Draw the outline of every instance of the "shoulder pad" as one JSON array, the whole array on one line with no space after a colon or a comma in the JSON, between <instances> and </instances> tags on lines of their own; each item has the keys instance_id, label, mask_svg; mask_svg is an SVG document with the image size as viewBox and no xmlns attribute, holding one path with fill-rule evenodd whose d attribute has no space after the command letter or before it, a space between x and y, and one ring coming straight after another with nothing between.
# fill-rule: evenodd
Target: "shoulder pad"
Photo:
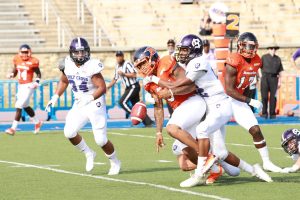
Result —
<instances>
[{"instance_id":1,"label":"shoulder pad","mask_svg":"<svg viewBox=\"0 0 300 200\"><path fill-rule=\"evenodd\" d=\"M236 68L237 67L238 67L241 61L242 57L240 54L236 53L230 53L226 59L225 65L226 64L232 65L231 66Z\"/></svg>"},{"instance_id":2,"label":"shoulder pad","mask_svg":"<svg viewBox=\"0 0 300 200\"><path fill-rule=\"evenodd\" d=\"M65 66L65 58L63 58L59 60L59 62L58 67L60 71L64 72Z\"/></svg>"}]
</instances>

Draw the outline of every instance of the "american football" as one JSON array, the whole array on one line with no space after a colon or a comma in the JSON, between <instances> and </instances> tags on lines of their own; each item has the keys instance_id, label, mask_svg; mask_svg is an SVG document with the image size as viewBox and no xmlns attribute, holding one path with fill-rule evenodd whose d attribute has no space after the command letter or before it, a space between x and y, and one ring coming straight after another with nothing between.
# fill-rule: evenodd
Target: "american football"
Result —
<instances>
[{"instance_id":1,"label":"american football","mask_svg":"<svg viewBox=\"0 0 300 200\"><path fill-rule=\"evenodd\" d=\"M132 109L131 114L131 121L133 125L137 125L145 119L147 112L146 106L143 102L139 102L135 104Z\"/></svg>"}]
</instances>

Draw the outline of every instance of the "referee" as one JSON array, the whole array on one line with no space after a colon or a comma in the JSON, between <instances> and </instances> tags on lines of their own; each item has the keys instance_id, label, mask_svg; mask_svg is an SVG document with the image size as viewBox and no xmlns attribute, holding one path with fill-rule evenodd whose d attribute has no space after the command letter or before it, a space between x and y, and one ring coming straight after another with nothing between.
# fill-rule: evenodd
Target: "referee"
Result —
<instances>
[{"instance_id":1,"label":"referee","mask_svg":"<svg viewBox=\"0 0 300 200\"><path fill-rule=\"evenodd\" d=\"M119 101L119 105L125 110L126 114L126 116L130 116L132 106L136 104L136 103L140 101L139 93L140 91L140 86L138 81L137 80L136 75L136 71L131 63L127 61L125 61L124 57L124 53L121 51L117 51L116 54L116 58L117 64L116 64L114 77L107 87L107 89L109 89L116 83L119 78L121 78L123 84L126 88L124 93L121 97ZM153 122L149 117L147 114L146 117L144 121L143 122L146 127L152 126ZM127 103L130 101L131 102L131 106Z\"/></svg>"}]
</instances>

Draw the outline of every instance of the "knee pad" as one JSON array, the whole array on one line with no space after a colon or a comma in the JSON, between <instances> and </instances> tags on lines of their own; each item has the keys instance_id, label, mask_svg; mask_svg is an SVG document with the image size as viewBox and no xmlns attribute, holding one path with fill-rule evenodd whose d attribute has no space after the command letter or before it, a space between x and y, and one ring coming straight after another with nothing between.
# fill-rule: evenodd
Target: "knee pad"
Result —
<instances>
[{"instance_id":1,"label":"knee pad","mask_svg":"<svg viewBox=\"0 0 300 200\"><path fill-rule=\"evenodd\" d=\"M223 150L220 150L213 152L214 155L218 157L218 159L222 160L222 161L226 159L228 155L228 151L225 149L221 149Z\"/></svg>"},{"instance_id":2,"label":"knee pad","mask_svg":"<svg viewBox=\"0 0 300 200\"><path fill-rule=\"evenodd\" d=\"M94 137L96 144L100 146L101 147L102 147L106 144L107 144L108 141L106 133L106 129L96 129L98 130L93 130L94 136Z\"/></svg>"},{"instance_id":3,"label":"knee pad","mask_svg":"<svg viewBox=\"0 0 300 200\"><path fill-rule=\"evenodd\" d=\"M64 129L64 134L66 138L71 139L69 138L74 138L77 134L77 130L76 130L69 126L65 126Z\"/></svg>"}]
</instances>

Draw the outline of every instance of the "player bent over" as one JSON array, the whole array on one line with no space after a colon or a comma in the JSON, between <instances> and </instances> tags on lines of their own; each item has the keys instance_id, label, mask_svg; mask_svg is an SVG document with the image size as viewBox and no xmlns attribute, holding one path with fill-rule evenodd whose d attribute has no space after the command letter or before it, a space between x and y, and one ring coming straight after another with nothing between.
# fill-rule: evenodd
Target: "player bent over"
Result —
<instances>
[{"instance_id":1,"label":"player bent over","mask_svg":"<svg viewBox=\"0 0 300 200\"><path fill-rule=\"evenodd\" d=\"M167 125L166 129L170 136L177 139L188 146L192 147L197 153L198 149L197 143L186 130L188 128L199 123L204 114L206 109L206 105L202 97L195 95L195 87L191 86L173 89L171 98L167 98L167 103L171 106L174 111ZM181 76L184 76L184 70L176 61L173 56L166 56L160 59L155 49L148 47L142 47L135 52L134 57L134 63L139 73L143 76L154 74L158 76L162 79L167 80L172 82ZM163 144L162 130L164 117L163 112L163 105L161 95L167 91L168 89L157 86L157 84L144 82L145 90L152 94L155 99L154 111L157 131L157 135L156 142L158 150ZM183 95L177 95L177 93L181 93Z\"/></svg>"},{"instance_id":2,"label":"player bent over","mask_svg":"<svg viewBox=\"0 0 300 200\"><path fill-rule=\"evenodd\" d=\"M13 78L18 76L18 83L19 81L17 96L16 94L17 100L15 104L16 111L15 118L12 124L11 128L6 129L5 132L10 135L14 135L16 131L19 122L21 118L22 110L23 108L33 121L35 125L34 130L34 134L38 133L43 123L35 116L35 112L29 105L30 98L35 90L39 85L41 74L39 67L39 60L36 58L31 56L31 50L30 45L24 44L20 46L18 55L14 56L13 62L14 66L11 74L7 75L7 78ZM33 83L34 72L37 77Z\"/></svg>"},{"instance_id":3,"label":"player bent over","mask_svg":"<svg viewBox=\"0 0 300 200\"><path fill-rule=\"evenodd\" d=\"M66 121L64 129L64 134L76 148L85 154L86 158L86 171L88 172L92 170L94 166L94 161L96 154L93 150L89 148L82 137L77 133L89 120L91 123L95 141L102 149L110 161L111 166L108 175L115 175L120 173L121 162L117 159L113 144L107 139L107 135L106 128L107 124L105 95L106 89L106 85L101 73L104 67L100 61L95 59L90 59L90 48L86 40L79 37L72 40L69 50L70 55L63 59L59 64L59 68L62 72L59 84L54 96L50 100L46 108L49 113L50 109L50 106L54 106L58 99L64 92L70 83L75 99L75 101L71 109L66 116Z\"/></svg>"},{"instance_id":4,"label":"player bent over","mask_svg":"<svg viewBox=\"0 0 300 200\"><path fill-rule=\"evenodd\" d=\"M255 146L258 150L263 162L263 169L274 172L280 172L283 170L271 162L265 139L258 124L258 122L251 109L249 105L261 110L262 104L259 100L251 99L244 95L245 90L249 88L249 86L255 79L257 75L258 71L262 64L260 57L256 53L258 46L258 42L256 37L253 33L245 32L239 36L237 43L237 52L232 53L228 56L226 60L225 73L225 86L227 94L232 98L232 105L233 115L237 123L247 130L251 134L253 138L253 142Z\"/></svg>"},{"instance_id":5,"label":"player bent over","mask_svg":"<svg viewBox=\"0 0 300 200\"><path fill-rule=\"evenodd\" d=\"M294 165L291 167L287 167L283 169L283 172L286 173L292 173L298 171L300 168L300 131L297 129L287 129L282 135L281 140L281 144L283 148L291 157L294 161L296 161Z\"/></svg>"}]
</instances>

